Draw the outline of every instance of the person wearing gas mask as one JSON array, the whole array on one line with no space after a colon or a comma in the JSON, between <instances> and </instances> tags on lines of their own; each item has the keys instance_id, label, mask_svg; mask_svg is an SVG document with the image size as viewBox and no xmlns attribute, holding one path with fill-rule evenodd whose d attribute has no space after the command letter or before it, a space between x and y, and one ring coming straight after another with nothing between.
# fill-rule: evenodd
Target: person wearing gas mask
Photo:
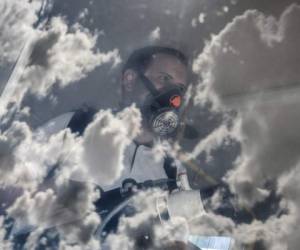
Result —
<instances>
[{"instance_id":1,"label":"person wearing gas mask","mask_svg":"<svg viewBox=\"0 0 300 250\"><path fill-rule=\"evenodd\" d=\"M188 61L185 55L176 49L164 47L151 46L136 50L130 55L122 70L120 108L126 108L134 103L141 112L142 118L142 131L128 147L125 151L124 169L122 177L109 187L102 187L104 193L98 203L98 207L105 207L108 212L121 201L126 200L131 194L134 188L158 187L165 190L171 191L178 190L191 190L188 181L185 168L178 162L174 165L174 159L167 157L158 162L155 159L151 148L156 140L174 140L181 127L181 117L183 109L184 96L188 86ZM177 214L176 207L180 204L187 204L188 200L184 201L182 196L174 197L170 200L169 204L161 204L163 208L169 206L169 213ZM106 220L104 215L102 224L98 230L99 234L110 229L115 222ZM193 197L184 197L191 200L196 196L199 210L203 210L200 193L196 192ZM120 197L120 190L122 194Z\"/></svg>"}]
</instances>

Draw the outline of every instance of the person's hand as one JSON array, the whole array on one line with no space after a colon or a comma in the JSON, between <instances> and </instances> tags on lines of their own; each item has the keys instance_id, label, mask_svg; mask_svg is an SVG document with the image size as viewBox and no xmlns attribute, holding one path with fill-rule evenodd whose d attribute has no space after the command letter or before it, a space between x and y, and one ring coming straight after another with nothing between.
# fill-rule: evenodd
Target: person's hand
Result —
<instances>
[{"instance_id":1,"label":"person's hand","mask_svg":"<svg viewBox=\"0 0 300 250\"><path fill-rule=\"evenodd\" d=\"M191 216L196 217L200 216L204 213L205 213L202 202L199 190L190 190L188 191L180 191L172 193L168 198L167 207L168 205L168 211L171 218L177 216L182 217L188 220L192 219Z\"/></svg>"}]
</instances>

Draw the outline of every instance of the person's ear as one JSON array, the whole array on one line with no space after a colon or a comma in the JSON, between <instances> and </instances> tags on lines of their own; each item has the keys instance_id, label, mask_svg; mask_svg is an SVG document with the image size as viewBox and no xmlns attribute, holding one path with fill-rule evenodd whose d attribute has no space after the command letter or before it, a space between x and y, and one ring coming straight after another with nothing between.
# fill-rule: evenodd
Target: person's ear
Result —
<instances>
[{"instance_id":1,"label":"person's ear","mask_svg":"<svg viewBox=\"0 0 300 250\"><path fill-rule=\"evenodd\" d=\"M132 92L137 78L137 74L134 70L130 69L127 69L123 74L122 80L122 84L125 91L130 92Z\"/></svg>"}]
</instances>

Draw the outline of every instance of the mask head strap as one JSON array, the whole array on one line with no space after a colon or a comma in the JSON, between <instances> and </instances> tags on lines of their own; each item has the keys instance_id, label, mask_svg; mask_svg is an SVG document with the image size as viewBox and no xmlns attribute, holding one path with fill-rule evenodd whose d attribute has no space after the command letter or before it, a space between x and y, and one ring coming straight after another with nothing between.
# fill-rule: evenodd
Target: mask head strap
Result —
<instances>
[{"instance_id":1,"label":"mask head strap","mask_svg":"<svg viewBox=\"0 0 300 250\"><path fill-rule=\"evenodd\" d=\"M142 72L138 71L138 74L144 85L153 96L157 96L159 93L159 92L155 87L154 85Z\"/></svg>"}]
</instances>

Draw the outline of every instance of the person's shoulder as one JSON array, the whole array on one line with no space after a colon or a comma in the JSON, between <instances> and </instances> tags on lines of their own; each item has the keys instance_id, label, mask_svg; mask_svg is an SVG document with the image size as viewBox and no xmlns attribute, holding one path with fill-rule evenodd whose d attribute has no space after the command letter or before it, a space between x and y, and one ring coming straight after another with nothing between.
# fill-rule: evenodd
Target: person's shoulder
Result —
<instances>
[{"instance_id":1,"label":"person's shoulder","mask_svg":"<svg viewBox=\"0 0 300 250\"><path fill-rule=\"evenodd\" d=\"M68 125L76 112L77 111L70 111L57 116L49 120L45 123L39 127L37 129L38 132L43 133L49 136L50 136L57 133L62 130L68 127Z\"/></svg>"},{"instance_id":2,"label":"person's shoulder","mask_svg":"<svg viewBox=\"0 0 300 250\"><path fill-rule=\"evenodd\" d=\"M72 133L77 133L80 135L82 135L85 129L89 123L93 121L95 115L99 110L91 106L85 105L83 105L75 110L68 112L62 114L49 120L37 129L38 132L40 132L44 133L49 136L50 136L66 128L70 129ZM121 110L117 109L113 109L110 111L114 114L118 113Z\"/></svg>"},{"instance_id":3,"label":"person's shoulder","mask_svg":"<svg viewBox=\"0 0 300 250\"><path fill-rule=\"evenodd\" d=\"M76 133L80 135L82 135L87 125L93 121L94 117L98 110L96 108L89 106L85 105L75 111L73 115L68 124L68 126L70 129L72 133Z\"/></svg>"}]
</instances>

